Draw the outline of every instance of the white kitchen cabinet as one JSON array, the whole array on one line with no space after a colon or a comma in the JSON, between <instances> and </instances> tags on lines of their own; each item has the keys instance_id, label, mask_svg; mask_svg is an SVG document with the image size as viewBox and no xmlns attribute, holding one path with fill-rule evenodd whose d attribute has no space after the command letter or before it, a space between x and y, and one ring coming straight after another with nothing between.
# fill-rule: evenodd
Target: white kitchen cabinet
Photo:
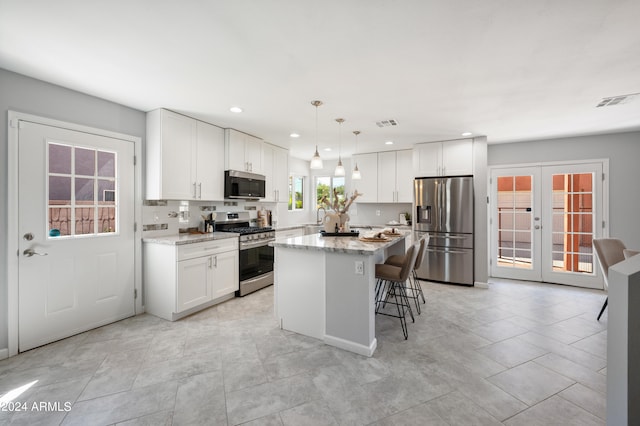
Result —
<instances>
[{"instance_id":1,"label":"white kitchen cabinet","mask_svg":"<svg viewBox=\"0 0 640 426\"><path fill-rule=\"evenodd\" d=\"M397 151L382 152L378 153L378 183L377 202L385 203L388 202L412 202L413 175L412 170L412 150L403 150Z\"/></svg>"},{"instance_id":2,"label":"white kitchen cabinet","mask_svg":"<svg viewBox=\"0 0 640 426\"><path fill-rule=\"evenodd\" d=\"M239 252L235 250L222 252L213 256L212 259L213 266L212 291L212 297L214 300L233 293L239 289Z\"/></svg>"},{"instance_id":3,"label":"white kitchen cabinet","mask_svg":"<svg viewBox=\"0 0 640 426\"><path fill-rule=\"evenodd\" d=\"M353 189L363 194L355 200L358 203L377 202L378 194L378 157L377 153L369 153L365 154L357 154L352 157L352 161L357 164L363 178L359 180L352 180Z\"/></svg>"},{"instance_id":4,"label":"white kitchen cabinet","mask_svg":"<svg viewBox=\"0 0 640 426\"><path fill-rule=\"evenodd\" d=\"M400 151L396 151L396 202L412 203L414 196L413 192L414 184L414 176L412 164L413 160L413 154L412 150L404 150Z\"/></svg>"},{"instance_id":5,"label":"white kitchen cabinet","mask_svg":"<svg viewBox=\"0 0 640 426\"><path fill-rule=\"evenodd\" d=\"M225 129L225 170L236 170L250 172L260 174L264 174L263 165L263 141L255 137L238 131L234 129Z\"/></svg>"},{"instance_id":6,"label":"white kitchen cabinet","mask_svg":"<svg viewBox=\"0 0 640 426\"><path fill-rule=\"evenodd\" d=\"M177 300L176 313L182 312L205 303L211 300L211 256L206 256L177 262L177 284L176 288L177 294Z\"/></svg>"},{"instance_id":7,"label":"white kitchen cabinet","mask_svg":"<svg viewBox=\"0 0 640 426\"><path fill-rule=\"evenodd\" d=\"M144 269L145 309L149 313L172 321L233 297L239 288L239 264L238 239L235 237L180 245L160 242L152 240L144 242Z\"/></svg>"},{"instance_id":8,"label":"white kitchen cabinet","mask_svg":"<svg viewBox=\"0 0 640 426\"><path fill-rule=\"evenodd\" d=\"M201 121L197 121L196 126L197 147L196 150L196 165L197 199L204 200L224 200L224 159L221 154L224 149L224 129Z\"/></svg>"},{"instance_id":9,"label":"white kitchen cabinet","mask_svg":"<svg viewBox=\"0 0 640 426\"><path fill-rule=\"evenodd\" d=\"M265 187L265 196L264 201L288 203L288 150L268 143L264 143L263 148L263 169L266 180Z\"/></svg>"},{"instance_id":10,"label":"white kitchen cabinet","mask_svg":"<svg viewBox=\"0 0 640 426\"><path fill-rule=\"evenodd\" d=\"M223 200L223 190L224 164L219 154L224 148L224 136L223 129L165 109L158 109L147 113L146 170L146 199L184 200Z\"/></svg>"},{"instance_id":11,"label":"white kitchen cabinet","mask_svg":"<svg viewBox=\"0 0 640 426\"><path fill-rule=\"evenodd\" d=\"M469 175L473 174L473 139L463 139L450 141L415 144L413 155L414 170L415 175L420 177L435 176L448 176Z\"/></svg>"}]
</instances>

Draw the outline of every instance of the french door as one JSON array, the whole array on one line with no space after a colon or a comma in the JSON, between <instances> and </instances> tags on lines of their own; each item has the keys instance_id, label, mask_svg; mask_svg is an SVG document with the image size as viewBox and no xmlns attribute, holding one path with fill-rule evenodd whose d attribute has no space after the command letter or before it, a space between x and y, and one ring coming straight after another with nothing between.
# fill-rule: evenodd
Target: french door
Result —
<instances>
[{"instance_id":1,"label":"french door","mask_svg":"<svg viewBox=\"0 0 640 426\"><path fill-rule=\"evenodd\" d=\"M603 162L573 164L557 164L493 169L491 173L491 242L490 267L492 276L498 277L565 284L591 288L602 288L602 278L596 267L591 240L603 236Z\"/></svg>"}]
</instances>

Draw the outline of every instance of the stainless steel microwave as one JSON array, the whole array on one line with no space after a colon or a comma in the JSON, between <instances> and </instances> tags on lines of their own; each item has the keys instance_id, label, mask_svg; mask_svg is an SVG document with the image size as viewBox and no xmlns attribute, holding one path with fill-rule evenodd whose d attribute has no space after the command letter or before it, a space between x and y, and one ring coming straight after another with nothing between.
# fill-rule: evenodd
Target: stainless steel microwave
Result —
<instances>
[{"instance_id":1,"label":"stainless steel microwave","mask_svg":"<svg viewBox=\"0 0 640 426\"><path fill-rule=\"evenodd\" d=\"M263 175L233 170L227 170L225 173L225 184L224 197L227 199L239 199L256 200L265 197L265 176Z\"/></svg>"}]
</instances>

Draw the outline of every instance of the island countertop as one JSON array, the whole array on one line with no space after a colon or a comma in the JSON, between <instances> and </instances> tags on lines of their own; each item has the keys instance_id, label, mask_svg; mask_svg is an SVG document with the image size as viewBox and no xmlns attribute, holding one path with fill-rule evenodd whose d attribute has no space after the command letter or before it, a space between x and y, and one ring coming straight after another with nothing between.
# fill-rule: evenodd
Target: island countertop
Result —
<instances>
[{"instance_id":1,"label":"island countertop","mask_svg":"<svg viewBox=\"0 0 640 426\"><path fill-rule=\"evenodd\" d=\"M387 241L381 242L369 242L358 239L358 237L324 237L319 234L314 234L278 240L270 243L271 246L307 250L316 250L328 252L339 252L353 254L372 255L395 244L399 238L404 238L408 232L401 232L403 236L393 237L388 237ZM366 235L362 233L359 235Z\"/></svg>"}]
</instances>

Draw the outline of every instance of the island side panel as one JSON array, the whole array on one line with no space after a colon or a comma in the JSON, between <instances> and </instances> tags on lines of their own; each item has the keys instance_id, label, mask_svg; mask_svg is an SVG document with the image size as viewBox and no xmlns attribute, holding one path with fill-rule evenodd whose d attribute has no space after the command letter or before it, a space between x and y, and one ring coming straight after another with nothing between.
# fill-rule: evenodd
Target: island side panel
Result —
<instances>
[{"instance_id":1,"label":"island side panel","mask_svg":"<svg viewBox=\"0 0 640 426\"><path fill-rule=\"evenodd\" d=\"M317 250L311 250L281 247L275 247L274 309L276 317L284 329L315 338L323 339L325 331L325 253Z\"/></svg>"},{"instance_id":2,"label":"island side panel","mask_svg":"<svg viewBox=\"0 0 640 426\"><path fill-rule=\"evenodd\" d=\"M326 329L325 343L367 356L371 356L376 349L375 328L374 296L375 276L375 262L381 260L382 253L370 254L357 254L335 253L326 253ZM364 275L356 274L356 262L363 262Z\"/></svg>"}]
</instances>

